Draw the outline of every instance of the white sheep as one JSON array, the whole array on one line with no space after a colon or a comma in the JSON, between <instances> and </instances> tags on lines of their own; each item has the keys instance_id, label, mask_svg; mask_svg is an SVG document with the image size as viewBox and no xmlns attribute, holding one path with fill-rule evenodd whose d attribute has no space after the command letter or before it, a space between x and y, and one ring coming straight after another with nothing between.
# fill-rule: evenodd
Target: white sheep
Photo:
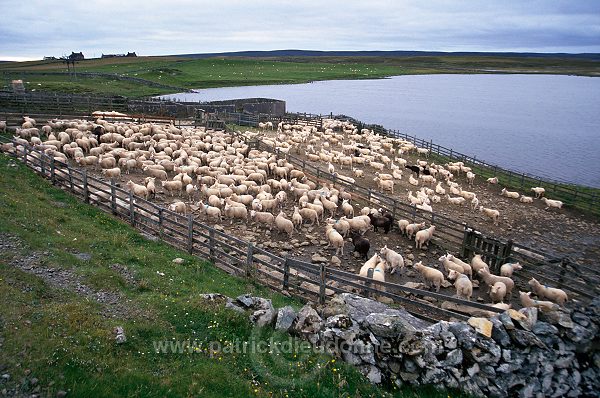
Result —
<instances>
[{"instance_id":1,"label":"white sheep","mask_svg":"<svg viewBox=\"0 0 600 398\"><path fill-rule=\"evenodd\" d=\"M444 277L441 271L430 267L424 266L420 260L418 263L414 264L413 268L415 268L425 278L426 284L430 284L436 288L436 292L439 292L440 287L444 280Z\"/></svg>"},{"instance_id":2,"label":"white sheep","mask_svg":"<svg viewBox=\"0 0 600 398\"><path fill-rule=\"evenodd\" d=\"M346 217L354 217L354 207L350 204L349 204L348 200L344 199L341 206L343 212Z\"/></svg>"},{"instance_id":3,"label":"white sheep","mask_svg":"<svg viewBox=\"0 0 600 398\"><path fill-rule=\"evenodd\" d=\"M529 196L522 195L519 199L520 202L523 203L533 203L533 198Z\"/></svg>"},{"instance_id":4,"label":"white sheep","mask_svg":"<svg viewBox=\"0 0 600 398\"><path fill-rule=\"evenodd\" d=\"M403 219L397 221L397 224L400 231L401 235L406 235L407 231L406 230L407 227L410 223L410 221Z\"/></svg>"},{"instance_id":5,"label":"white sheep","mask_svg":"<svg viewBox=\"0 0 600 398\"><path fill-rule=\"evenodd\" d=\"M184 202L178 201L169 205L169 210L173 211L177 213L185 215L187 210L186 204Z\"/></svg>"},{"instance_id":6,"label":"white sheep","mask_svg":"<svg viewBox=\"0 0 600 398\"><path fill-rule=\"evenodd\" d=\"M474 197L471 201L471 209L475 211L479 206L479 199L476 197Z\"/></svg>"},{"instance_id":7,"label":"white sheep","mask_svg":"<svg viewBox=\"0 0 600 398\"><path fill-rule=\"evenodd\" d=\"M303 208L299 210L299 214L304 222L304 220L307 220L311 222L310 226L315 224L319 225L319 217L318 213L314 209L308 208Z\"/></svg>"},{"instance_id":8,"label":"white sheep","mask_svg":"<svg viewBox=\"0 0 600 398\"><path fill-rule=\"evenodd\" d=\"M275 224L278 230L287 233L290 238L292 237L294 229L294 225L293 222L285 217L285 213L281 210L280 212L275 219Z\"/></svg>"},{"instance_id":9,"label":"white sheep","mask_svg":"<svg viewBox=\"0 0 600 398\"><path fill-rule=\"evenodd\" d=\"M192 184L187 184L185 189L188 197L188 200L191 202L193 199L195 193L198 189L197 186L196 186Z\"/></svg>"},{"instance_id":10,"label":"white sheep","mask_svg":"<svg viewBox=\"0 0 600 398\"><path fill-rule=\"evenodd\" d=\"M477 255L474 255L471 261L471 265L472 269L476 275L479 275L479 270L483 269L487 270L489 273L489 268L487 264L482 258L480 254L475 254Z\"/></svg>"},{"instance_id":11,"label":"white sheep","mask_svg":"<svg viewBox=\"0 0 600 398\"><path fill-rule=\"evenodd\" d=\"M161 180L161 184L164 190L169 192L172 197L174 193L175 192L181 192L183 187L182 186L182 182L180 181L165 181Z\"/></svg>"},{"instance_id":12,"label":"white sheep","mask_svg":"<svg viewBox=\"0 0 600 398\"><path fill-rule=\"evenodd\" d=\"M391 268L391 274L395 273L398 269L398 268L402 271L404 268L404 260L402 255L389 248L385 245L380 251L380 256L387 261Z\"/></svg>"},{"instance_id":13,"label":"white sheep","mask_svg":"<svg viewBox=\"0 0 600 398\"><path fill-rule=\"evenodd\" d=\"M297 206L294 206L294 214L293 212L292 220L294 227L299 229L303 222L303 219L301 215Z\"/></svg>"},{"instance_id":14,"label":"white sheep","mask_svg":"<svg viewBox=\"0 0 600 398\"><path fill-rule=\"evenodd\" d=\"M466 299L464 300L470 301L473 291L473 287L472 283L467 275L461 274L458 275L454 284L456 290L456 294L457 298L462 299Z\"/></svg>"},{"instance_id":15,"label":"white sheep","mask_svg":"<svg viewBox=\"0 0 600 398\"><path fill-rule=\"evenodd\" d=\"M565 291L561 289L546 286L541 284L533 277L528 283L532 290L539 298L543 299L547 299L560 305L563 306L568 299L568 297Z\"/></svg>"},{"instance_id":16,"label":"white sheep","mask_svg":"<svg viewBox=\"0 0 600 398\"><path fill-rule=\"evenodd\" d=\"M551 200L544 197L542 197L541 200L545 203L547 207L544 209L547 210L553 208L561 209L563 205L563 202L558 200Z\"/></svg>"},{"instance_id":17,"label":"white sheep","mask_svg":"<svg viewBox=\"0 0 600 398\"><path fill-rule=\"evenodd\" d=\"M500 266L500 275L503 276L508 277L512 277L513 272L516 271L520 270L524 267L518 262L514 263L506 263Z\"/></svg>"},{"instance_id":18,"label":"white sheep","mask_svg":"<svg viewBox=\"0 0 600 398\"><path fill-rule=\"evenodd\" d=\"M230 218L230 224L233 224L233 219L236 219L247 220L248 216L247 208L244 206L240 206L230 205L228 202L224 207L224 215L229 218Z\"/></svg>"},{"instance_id":19,"label":"white sheep","mask_svg":"<svg viewBox=\"0 0 600 398\"><path fill-rule=\"evenodd\" d=\"M540 199L545 193L545 189L542 187L532 187L531 190L532 191L534 192L536 196L535 197L536 199Z\"/></svg>"},{"instance_id":20,"label":"white sheep","mask_svg":"<svg viewBox=\"0 0 600 398\"><path fill-rule=\"evenodd\" d=\"M447 273L450 273L450 271L454 271L457 273L461 274L465 274L465 272L464 268L460 265L450 260L450 255L448 254L443 256L439 257L438 262L439 260L442 264L442 265ZM449 279L453 279L455 278L451 278L449 275Z\"/></svg>"},{"instance_id":21,"label":"white sheep","mask_svg":"<svg viewBox=\"0 0 600 398\"><path fill-rule=\"evenodd\" d=\"M333 224L327 224L326 229L326 235L328 239L330 245L336 249L336 257L340 252L342 256L343 254L344 239L342 236L333 226Z\"/></svg>"},{"instance_id":22,"label":"white sheep","mask_svg":"<svg viewBox=\"0 0 600 398\"><path fill-rule=\"evenodd\" d=\"M500 276L495 275L490 273L487 269L479 269L478 274L482 279L489 287L488 294L493 285L498 282L502 282L506 287L506 295L507 293L510 299L514 286L514 282L511 278Z\"/></svg>"},{"instance_id":23,"label":"white sheep","mask_svg":"<svg viewBox=\"0 0 600 398\"><path fill-rule=\"evenodd\" d=\"M455 205L464 205L462 204L466 202L465 198L461 197L451 197L448 195L446 195L447 197L448 202Z\"/></svg>"},{"instance_id":24,"label":"white sheep","mask_svg":"<svg viewBox=\"0 0 600 398\"><path fill-rule=\"evenodd\" d=\"M144 199L148 199L148 191L145 185L136 184L131 180L129 180L126 184L126 185L133 194L137 196L144 197Z\"/></svg>"},{"instance_id":25,"label":"white sheep","mask_svg":"<svg viewBox=\"0 0 600 398\"><path fill-rule=\"evenodd\" d=\"M448 252L446 255L447 260L452 261L452 262L461 266L464 274L469 276L470 279L474 278L473 277L473 271L471 265L457 258Z\"/></svg>"},{"instance_id":26,"label":"white sheep","mask_svg":"<svg viewBox=\"0 0 600 398\"><path fill-rule=\"evenodd\" d=\"M520 291L520 302L523 307L535 307L542 310L557 310L561 307L559 305L550 301L535 300L530 297L531 292L524 292Z\"/></svg>"},{"instance_id":27,"label":"white sheep","mask_svg":"<svg viewBox=\"0 0 600 398\"><path fill-rule=\"evenodd\" d=\"M157 178L153 177L146 177L145 180L146 187L148 191L149 197L154 198L156 193L155 180Z\"/></svg>"},{"instance_id":28,"label":"white sheep","mask_svg":"<svg viewBox=\"0 0 600 398\"><path fill-rule=\"evenodd\" d=\"M487 181L490 184L498 184L498 182L499 182L497 177L490 177L492 178L488 178Z\"/></svg>"},{"instance_id":29,"label":"white sheep","mask_svg":"<svg viewBox=\"0 0 600 398\"><path fill-rule=\"evenodd\" d=\"M498 281L493 284L490 288L490 292L489 293L492 303L503 302L507 292L507 288L504 282Z\"/></svg>"},{"instance_id":30,"label":"white sheep","mask_svg":"<svg viewBox=\"0 0 600 398\"><path fill-rule=\"evenodd\" d=\"M415 235L415 242L416 248L421 249L425 243L428 247L428 241L432 238L435 231L435 227L436 226L432 225L428 228L423 230L418 231Z\"/></svg>"},{"instance_id":31,"label":"white sheep","mask_svg":"<svg viewBox=\"0 0 600 398\"><path fill-rule=\"evenodd\" d=\"M108 178L117 178L121 177L121 169L117 167L113 167L112 169L103 169L102 172L103 175Z\"/></svg>"},{"instance_id":32,"label":"white sheep","mask_svg":"<svg viewBox=\"0 0 600 398\"><path fill-rule=\"evenodd\" d=\"M419 231L425 228L425 222L421 222L423 223L412 223L407 225L405 229L407 235L409 240L412 240L414 235Z\"/></svg>"},{"instance_id":33,"label":"white sheep","mask_svg":"<svg viewBox=\"0 0 600 398\"><path fill-rule=\"evenodd\" d=\"M470 171L468 171L466 175L468 182L469 185L473 185L476 175Z\"/></svg>"},{"instance_id":34,"label":"white sheep","mask_svg":"<svg viewBox=\"0 0 600 398\"><path fill-rule=\"evenodd\" d=\"M489 218L493 221L494 225L498 225L499 215L500 215L499 211L494 209L486 208L483 206L479 206L479 211L483 213Z\"/></svg>"},{"instance_id":35,"label":"white sheep","mask_svg":"<svg viewBox=\"0 0 600 398\"><path fill-rule=\"evenodd\" d=\"M518 192L514 191L507 191L506 188L503 188L501 192L501 195L510 198L518 199L520 196L520 194Z\"/></svg>"},{"instance_id":36,"label":"white sheep","mask_svg":"<svg viewBox=\"0 0 600 398\"><path fill-rule=\"evenodd\" d=\"M207 217L211 218L215 218L219 220L220 221L222 221L222 219L221 211L218 207L214 207L204 203L201 201L198 203L200 212L207 215Z\"/></svg>"}]
</instances>

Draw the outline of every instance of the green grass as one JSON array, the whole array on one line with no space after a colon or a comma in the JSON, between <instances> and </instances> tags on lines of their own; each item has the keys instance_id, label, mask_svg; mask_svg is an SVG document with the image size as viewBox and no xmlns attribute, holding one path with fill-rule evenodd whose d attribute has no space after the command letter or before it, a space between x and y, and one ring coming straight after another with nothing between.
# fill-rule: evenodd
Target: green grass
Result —
<instances>
[{"instance_id":1,"label":"green grass","mask_svg":"<svg viewBox=\"0 0 600 398\"><path fill-rule=\"evenodd\" d=\"M153 82L183 88L203 88L268 84L302 83L319 80L379 78L396 75L450 73L529 73L571 74L589 76L600 76L600 61L557 58L488 57L466 56L417 56L413 57L326 57L238 58L191 59L176 57L153 57L119 58L84 60L76 64L77 72L100 72L144 79ZM6 72L5 79L23 78L28 89L51 91L122 95L132 97L137 97L169 93L174 90L153 87L140 83L117 81L112 77L90 78L81 76L76 79L69 78L65 64L55 61L34 61L0 64L0 72ZM19 72L62 72L64 76L28 75Z\"/></svg>"},{"instance_id":2,"label":"green grass","mask_svg":"<svg viewBox=\"0 0 600 398\"><path fill-rule=\"evenodd\" d=\"M210 264L163 244L147 240L126 224L76 199L53 186L13 159L0 154L0 233L16 236L23 245L21 253L6 253L0 261L0 335L1 339L0 362L12 379L2 387L16 388L23 394L32 393L31 378L38 378L39 394L52 397L60 390L69 391L69 397L172 397L191 396L214 397L359 397L382 396L409 397L425 396L444 397L448 395L429 388L415 390L374 387L353 368L322 354L275 355L265 354L223 353L210 356L204 346L196 351L180 353L156 353L152 341L183 341L218 342L228 347L235 341L250 341L254 338L274 337L273 349L288 338L269 329L252 329L246 316L223 308L222 304L206 302L198 297L200 293L217 292L230 296L248 293L271 298L276 306L291 305L298 308L302 303L270 291L254 283L227 275ZM124 309L107 318L101 315L108 308L73 291L52 285L41 278L11 265L12 256L27 256L39 253L42 266L71 272L92 289L121 295ZM112 330L118 325L124 326L128 341L117 346ZM115 271L112 263L126 266L134 280ZM90 253L91 259L86 262L75 257L76 253ZM177 257L185 258L184 265L174 265L171 260Z\"/></svg>"}]
</instances>

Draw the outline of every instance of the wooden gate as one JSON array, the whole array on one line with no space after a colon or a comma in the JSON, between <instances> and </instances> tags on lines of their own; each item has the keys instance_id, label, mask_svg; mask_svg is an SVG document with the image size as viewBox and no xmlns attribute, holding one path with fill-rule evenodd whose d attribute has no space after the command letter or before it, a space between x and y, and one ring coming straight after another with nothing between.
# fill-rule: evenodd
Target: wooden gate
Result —
<instances>
[{"instance_id":1,"label":"wooden gate","mask_svg":"<svg viewBox=\"0 0 600 398\"><path fill-rule=\"evenodd\" d=\"M483 260L490 266L490 270L495 273L498 273L501 265L509 261L511 256L513 243L512 240L505 242L493 238L487 237L471 228L466 227L464 233L463 241L461 249L461 257L465 259L471 259L475 254L480 254Z\"/></svg>"}]
</instances>

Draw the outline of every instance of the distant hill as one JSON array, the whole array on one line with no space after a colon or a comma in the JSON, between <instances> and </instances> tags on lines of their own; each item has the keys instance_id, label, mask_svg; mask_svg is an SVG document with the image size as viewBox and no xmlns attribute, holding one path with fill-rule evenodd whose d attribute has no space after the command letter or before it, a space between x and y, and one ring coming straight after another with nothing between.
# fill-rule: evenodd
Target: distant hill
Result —
<instances>
[{"instance_id":1,"label":"distant hill","mask_svg":"<svg viewBox=\"0 0 600 398\"><path fill-rule=\"evenodd\" d=\"M552 58L570 58L579 59L600 60L600 53L581 53L577 54L565 53L544 53L522 52L451 52L429 51L330 51L298 50L291 49L287 50L226 52L214 53L180 54L172 55L176 57L197 58L226 57L255 57L259 58L276 57L404 57L427 56L466 56L489 57L519 57Z\"/></svg>"}]
</instances>

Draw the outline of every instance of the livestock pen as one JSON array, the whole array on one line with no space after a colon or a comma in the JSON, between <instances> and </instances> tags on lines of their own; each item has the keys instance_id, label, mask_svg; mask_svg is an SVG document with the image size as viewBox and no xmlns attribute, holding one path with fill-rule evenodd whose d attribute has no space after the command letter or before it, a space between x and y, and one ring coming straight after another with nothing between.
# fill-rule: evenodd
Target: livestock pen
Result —
<instances>
[{"instance_id":1,"label":"livestock pen","mask_svg":"<svg viewBox=\"0 0 600 398\"><path fill-rule=\"evenodd\" d=\"M28 146L15 145L13 155L55 184L71 192L82 199L122 218L149 235L155 236L173 245L210 260L217 266L233 274L249 277L267 284L275 289L313 301L323 302L333 293L357 290L385 297L405 306L410 311L421 317L431 321L438 319L466 319L465 314L435 306L428 301L442 300L462 308L469 308L473 311L496 311L493 307L423 290L386 282L379 282L322 264L317 265L287 257L278 256L241 239L231 236L220 229L199 222L190 216L186 217L134 196L116 185L113 181L107 182L87 174L86 170L72 167ZM557 280L546 278L585 300L593 296L576 287L577 278L560 274ZM536 265L529 266L532 275L544 277L536 272Z\"/></svg>"}]
</instances>

